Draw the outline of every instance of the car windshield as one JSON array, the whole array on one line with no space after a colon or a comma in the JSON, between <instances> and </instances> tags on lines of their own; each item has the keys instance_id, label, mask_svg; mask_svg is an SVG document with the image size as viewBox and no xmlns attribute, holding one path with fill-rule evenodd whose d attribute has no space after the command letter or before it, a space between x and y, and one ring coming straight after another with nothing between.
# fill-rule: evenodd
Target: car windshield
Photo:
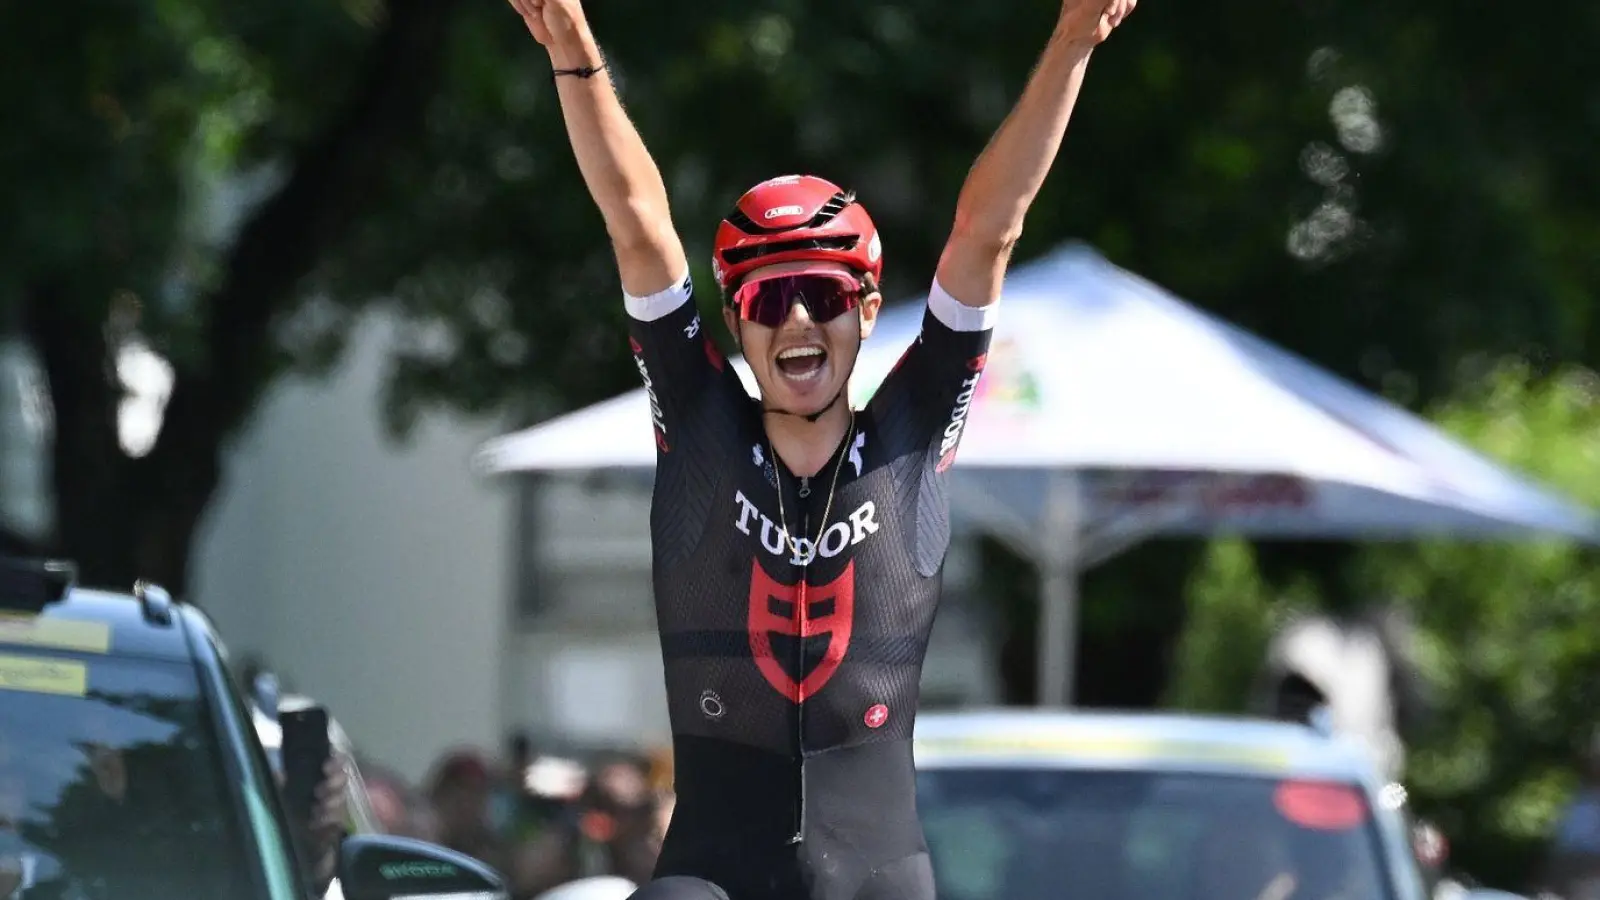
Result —
<instances>
[{"instance_id":1,"label":"car windshield","mask_svg":"<svg viewBox=\"0 0 1600 900\"><path fill-rule=\"evenodd\" d=\"M920 771L918 802L942 900L1054 900L1067 895L1109 900L1256 900L1260 898L1389 900L1394 894L1385 880L1375 824L1362 792L1352 785L1182 773L1000 768L937 768Z\"/></svg>"},{"instance_id":2,"label":"car windshield","mask_svg":"<svg viewBox=\"0 0 1600 900\"><path fill-rule=\"evenodd\" d=\"M0 897L115 897L124 900L183 898L248 898L262 896L258 871L246 849L244 821L229 791L212 721L192 668L181 663L91 655L50 655L0 646Z\"/></svg>"}]
</instances>

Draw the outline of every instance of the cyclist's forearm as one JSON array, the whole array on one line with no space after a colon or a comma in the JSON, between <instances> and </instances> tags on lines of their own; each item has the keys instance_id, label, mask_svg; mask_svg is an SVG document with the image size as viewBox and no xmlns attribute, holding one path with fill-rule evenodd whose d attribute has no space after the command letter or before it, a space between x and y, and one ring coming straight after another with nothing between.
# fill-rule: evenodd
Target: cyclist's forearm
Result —
<instances>
[{"instance_id":1,"label":"cyclist's forearm","mask_svg":"<svg viewBox=\"0 0 1600 900\"><path fill-rule=\"evenodd\" d=\"M1042 55L1022 95L973 166L960 193L951 235L939 261L936 277L940 286L965 306L985 306L998 300L1012 249L1021 236L1026 215L1054 161L1083 80L1092 46L1069 36L1059 27Z\"/></svg>"},{"instance_id":2,"label":"cyclist's forearm","mask_svg":"<svg viewBox=\"0 0 1600 900\"><path fill-rule=\"evenodd\" d=\"M1092 46L1058 31L1051 38L1018 101L971 169L961 192L956 209L955 229L975 239L1008 246L1021 236L1025 215L1043 184L1057 154L1082 85Z\"/></svg>"},{"instance_id":3,"label":"cyclist's forearm","mask_svg":"<svg viewBox=\"0 0 1600 900\"><path fill-rule=\"evenodd\" d=\"M569 75L556 76L559 97L571 144L586 185L601 212L618 257L624 289L640 297L662 291L682 276L688 268L681 245L674 231L665 184L638 131L628 119L607 72L601 71L588 78ZM578 44L549 51L552 65L558 69L602 66L604 60L593 38L586 35Z\"/></svg>"}]
</instances>

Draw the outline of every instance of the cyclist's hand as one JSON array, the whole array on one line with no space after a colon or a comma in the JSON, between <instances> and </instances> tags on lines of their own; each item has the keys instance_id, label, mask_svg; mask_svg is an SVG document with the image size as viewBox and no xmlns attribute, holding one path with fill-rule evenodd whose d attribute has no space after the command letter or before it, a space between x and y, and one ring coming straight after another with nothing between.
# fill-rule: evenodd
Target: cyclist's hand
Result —
<instances>
[{"instance_id":1,"label":"cyclist's hand","mask_svg":"<svg viewBox=\"0 0 1600 900\"><path fill-rule=\"evenodd\" d=\"M1107 39L1111 33L1136 8L1137 0L1063 0L1058 29L1070 40L1079 41L1095 46Z\"/></svg>"},{"instance_id":2,"label":"cyclist's hand","mask_svg":"<svg viewBox=\"0 0 1600 900\"><path fill-rule=\"evenodd\" d=\"M512 5L522 17L525 24L536 41L548 49L571 45L580 40L588 26L579 0L510 0Z\"/></svg>"}]
</instances>

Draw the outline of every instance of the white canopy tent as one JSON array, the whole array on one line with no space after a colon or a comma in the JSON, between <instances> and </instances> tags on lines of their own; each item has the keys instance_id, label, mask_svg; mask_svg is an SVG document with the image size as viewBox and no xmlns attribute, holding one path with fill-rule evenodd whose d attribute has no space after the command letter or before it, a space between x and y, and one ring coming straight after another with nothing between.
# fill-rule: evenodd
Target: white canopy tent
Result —
<instances>
[{"instance_id":1,"label":"white canopy tent","mask_svg":"<svg viewBox=\"0 0 1600 900\"><path fill-rule=\"evenodd\" d=\"M1190 305L1108 262L1087 247L1073 245L1013 271L1006 283L1001 319L953 471L955 501L964 520L1002 538L1037 564L1041 578L1039 698L1049 706L1069 701L1076 634L1076 572L1154 534L1229 532L1253 536L1388 539L1437 534L1476 539L1552 534L1589 542L1600 540L1600 522L1593 514L1468 450L1410 413ZM492 472L649 468L655 463L648 402L640 389L487 444L479 463ZM859 406L918 333L922 303L888 309L863 350L850 395ZM734 364L753 392L749 369L738 359Z\"/></svg>"}]
</instances>

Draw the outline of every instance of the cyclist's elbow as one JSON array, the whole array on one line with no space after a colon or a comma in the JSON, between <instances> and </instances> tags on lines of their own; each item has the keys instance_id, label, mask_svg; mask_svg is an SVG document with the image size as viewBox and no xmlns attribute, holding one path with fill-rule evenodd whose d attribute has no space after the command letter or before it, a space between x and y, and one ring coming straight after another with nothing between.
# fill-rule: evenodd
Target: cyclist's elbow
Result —
<instances>
[{"instance_id":1,"label":"cyclist's elbow","mask_svg":"<svg viewBox=\"0 0 1600 900\"><path fill-rule=\"evenodd\" d=\"M665 290L672 286L688 272L686 256L679 239L668 225L666 228L642 229L632 233L612 234L612 242L624 291L633 296L649 296Z\"/></svg>"}]
</instances>

